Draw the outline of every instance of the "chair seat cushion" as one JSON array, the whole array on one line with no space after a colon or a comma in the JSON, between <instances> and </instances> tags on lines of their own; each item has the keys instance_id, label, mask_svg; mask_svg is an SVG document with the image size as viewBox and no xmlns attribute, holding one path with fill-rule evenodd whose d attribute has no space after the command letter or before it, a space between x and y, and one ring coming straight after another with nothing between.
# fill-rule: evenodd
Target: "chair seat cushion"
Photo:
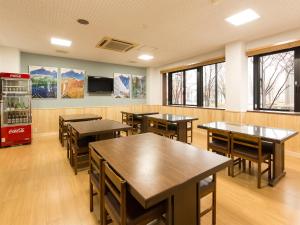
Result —
<instances>
[{"instance_id":1,"label":"chair seat cushion","mask_svg":"<svg viewBox=\"0 0 300 225\"><path fill-rule=\"evenodd\" d=\"M166 206L165 202L160 203L148 209L143 208L135 198L129 193L128 192L126 196L127 212L127 224L138 224L146 218L150 218L153 217L153 219L157 218L157 215L162 215L165 211L166 213ZM111 192L108 191L105 195L104 197L105 203L105 205L109 207L113 217L116 217L120 222L120 205L118 201L116 199Z\"/></svg>"}]
</instances>

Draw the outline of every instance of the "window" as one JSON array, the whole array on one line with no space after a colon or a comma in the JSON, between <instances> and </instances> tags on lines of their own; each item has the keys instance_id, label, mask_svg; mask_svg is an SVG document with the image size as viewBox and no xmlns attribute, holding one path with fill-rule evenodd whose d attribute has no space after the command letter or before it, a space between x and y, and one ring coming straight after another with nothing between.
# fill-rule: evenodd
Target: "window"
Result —
<instances>
[{"instance_id":1,"label":"window","mask_svg":"<svg viewBox=\"0 0 300 225\"><path fill-rule=\"evenodd\" d=\"M216 104L215 99L216 101L216 95L215 97L216 89L216 68L215 64L211 64L213 65L208 65L203 67L203 106L208 107L214 107Z\"/></svg>"},{"instance_id":2,"label":"window","mask_svg":"<svg viewBox=\"0 0 300 225\"><path fill-rule=\"evenodd\" d=\"M167 75L168 83L167 81L168 101L169 105L190 105L194 106L217 107L225 107L225 63L216 63L218 64L213 64L196 68L180 71L170 73Z\"/></svg>"},{"instance_id":3,"label":"window","mask_svg":"<svg viewBox=\"0 0 300 225\"><path fill-rule=\"evenodd\" d=\"M299 89L294 86L299 87L298 85L300 74L296 68L300 66L296 64L296 59L299 54L299 49L293 49L291 50L283 51L274 53L257 56L253 57L254 90L254 109L270 110L285 111L299 111L299 104L297 100L300 100L298 90Z\"/></svg>"},{"instance_id":4,"label":"window","mask_svg":"<svg viewBox=\"0 0 300 225\"><path fill-rule=\"evenodd\" d=\"M185 71L185 86L186 100L185 104L188 105L197 105L197 69L191 69L193 70L189 70Z\"/></svg>"},{"instance_id":5,"label":"window","mask_svg":"<svg viewBox=\"0 0 300 225\"><path fill-rule=\"evenodd\" d=\"M176 72L171 74L172 84L172 104L183 104L183 72Z\"/></svg>"}]
</instances>

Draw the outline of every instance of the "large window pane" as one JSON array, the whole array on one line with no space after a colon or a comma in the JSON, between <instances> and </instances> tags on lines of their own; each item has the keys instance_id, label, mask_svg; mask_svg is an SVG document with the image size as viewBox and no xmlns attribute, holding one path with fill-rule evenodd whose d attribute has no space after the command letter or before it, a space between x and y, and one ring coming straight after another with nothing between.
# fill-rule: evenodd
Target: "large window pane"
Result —
<instances>
[{"instance_id":1,"label":"large window pane","mask_svg":"<svg viewBox=\"0 0 300 225\"><path fill-rule=\"evenodd\" d=\"M290 110L294 110L294 51L290 51L286 52L280 53L260 57L260 108L265 109Z\"/></svg>"},{"instance_id":2,"label":"large window pane","mask_svg":"<svg viewBox=\"0 0 300 225\"><path fill-rule=\"evenodd\" d=\"M175 72L177 73L172 73L172 104L183 104L183 72Z\"/></svg>"},{"instance_id":3,"label":"large window pane","mask_svg":"<svg viewBox=\"0 0 300 225\"><path fill-rule=\"evenodd\" d=\"M203 66L203 106L208 107L215 107L215 80L216 76L215 65L214 63L213 65Z\"/></svg>"},{"instance_id":4,"label":"large window pane","mask_svg":"<svg viewBox=\"0 0 300 225\"><path fill-rule=\"evenodd\" d=\"M217 66L217 87L218 105L216 106L223 108L225 107L225 73L225 63L218 63Z\"/></svg>"},{"instance_id":5,"label":"large window pane","mask_svg":"<svg viewBox=\"0 0 300 225\"><path fill-rule=\"evenodd\" d=\"M186 104L189 105L197 105L197 69L191 69L193 70L188 70L185 72L186 86Z\"/></svg>"}]
</instances>

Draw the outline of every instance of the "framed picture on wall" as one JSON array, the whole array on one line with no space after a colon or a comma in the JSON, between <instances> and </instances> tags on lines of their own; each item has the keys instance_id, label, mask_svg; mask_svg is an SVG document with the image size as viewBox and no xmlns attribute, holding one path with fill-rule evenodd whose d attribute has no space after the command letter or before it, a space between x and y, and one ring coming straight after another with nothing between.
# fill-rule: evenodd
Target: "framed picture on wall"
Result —
<instances>
[{"instance_id":1,"label":"framed picture on wall","mask_svg":"<svg viewBox=\"0 0 300 225\"><path fill-rule=\"evenodd\" d=\"M146 98L146 78L145 76L137 75L132 75L132 90L131 95L132 93L132 98L137 99L142 99Z\"/></svg>"},{"instance_id":2,"label":"framed picture on wall","mask_svg":"<svg viewBox=\"0 0 300 225\"><path fill-rule=\"evenodd\" d=\"M114 73L114 94L115 98L130 98L130 81L131 75L127 74L118 73Z\"/></svg>"},{"instance_id":3,"label":"framed picture on wall","mask_svg":"<svg viewBox=\"0 0 300 225\"><path fill-rule=\"evenodd\" d=\"M57 82L58 68L54 67L33 66L29 65L29 73L31 77L32 85L32 98L34 99L49 98L57 98Z\"/></svg>"},{"instance_id":4,"label":"framed picture on wall","mask_svg":"<svg viewBox=\"0 0 300 225\"><path fill-rule=\"evenodd\" d=\"M85 71L83 70L65 68L61 68L61 97L64 98L83 98L84 96L84 91Z\"/></svg>"}]
</instances>

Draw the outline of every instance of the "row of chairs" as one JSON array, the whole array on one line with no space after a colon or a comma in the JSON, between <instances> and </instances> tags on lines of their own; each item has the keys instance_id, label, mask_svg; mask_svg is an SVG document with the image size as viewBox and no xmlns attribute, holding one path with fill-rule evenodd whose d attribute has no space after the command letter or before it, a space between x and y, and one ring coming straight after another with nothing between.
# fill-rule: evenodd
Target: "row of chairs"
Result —
<instances>
[{"instance_id":1,"label":"row of chairs","mask_svg":"<svg viewBox=\"0 0 300 225\"><path fill-rule=\"evenodd\" d=\"M178 133L179 131L176 123L172 123L164 120L162 120L151 118L152 119L148 119L148 122L147 126L148 126L147 130L156 134L173 139L178 139ZM187 143L191 144L193 140L193 133L192 131L193 127L193 123L194 122L191 121L187 122Z\"/></svg>"},{"instance_id":2,"label":"row of chairs","mask_svg":"<svg viewBox=\"0 0 300 225\"><path fill-rule=\"evenodd\" d=\"M128 191L126 181L114 171L108 163L103 160L94 150L90 149L90 165L89 169L90 181L90 211L94 211L93 196L98 194L100 202L100 224L106 225L111 222L121 225L147 224L152 221L161 219L165 224L169 224L167 221L168 216L166 216L167 212L167 201L164 201L148 209L144 209L139 203Z\"/></svg>"},{"instance_id":3,"label":"row of chairs","mask_svg":"<svg viewBox=\"0 0 300 225\"><path fill-rule=\"evenodd\" d=\"M100 224L106 225L111 222L121 225L137 224L141 225L145 225L154 220L160 220L167 224L172 224L168 220L168 199L148 209L144 209L136 199L128 192L126 181L100 156L92 149L90 149L89 159L90 207L90 211L93 212L94 208L94 196L98 195L100 203ZM201 217L212 211L212 224L216 225L216 174L203 180L198 183L198 187L199 205L200 203L200 199L212 193L212 206L199 213L199 217Z\"/></svg>"},{"instance_id":4,"label":"row of chairs","mask_svg":"<svg viewBox=\"0 0 300 225\"><path fill-rule=\"evenodd\" d=\"M137 117L132 113L125 112L121 112L122 114L122 123L126 124L132 127L132 132L139 133L141 132L142 120L142 118Z\"/></svg>"},{"instance_id":5,"label":"row of chairs","mask_svg":"<svg viewBox=\"0 0 300 225\"><path fill-rule=\"evenodd\" d=\"M273 151L273 145L274 144L262 141L260 137L251 136L243 134L213 129L209 129L207 135L207 144L208 150L212 150L212 151L226 156L231 157L234 162L229 170L229 175L234 176L234 166L238 164L240 168L242 161L244 171L246 166L246 161L249 161L249 173L251 170L251 162L258 164L257 175L257 187L261 189L261 178L264 173L268 172L268 181L272 180L271 179L271 166ZM267 168L264 170L262 170L262 164L266 164Z\"/></svg>"}]
</instances>

